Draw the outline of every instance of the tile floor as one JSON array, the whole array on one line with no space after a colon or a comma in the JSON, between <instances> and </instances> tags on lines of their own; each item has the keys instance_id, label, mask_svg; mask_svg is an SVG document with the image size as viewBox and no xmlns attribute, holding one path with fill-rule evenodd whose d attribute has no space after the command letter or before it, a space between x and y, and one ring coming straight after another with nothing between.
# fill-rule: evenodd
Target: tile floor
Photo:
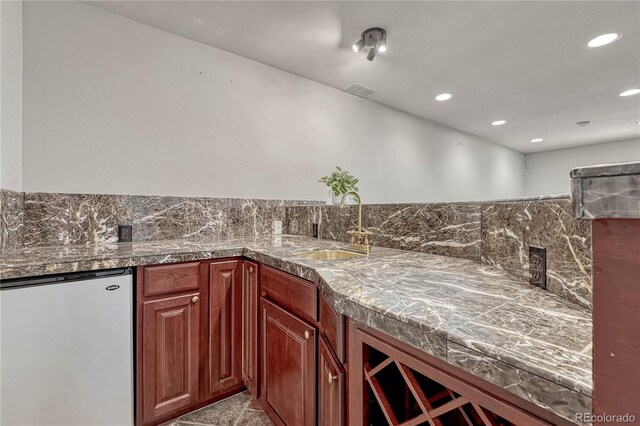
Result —
<instances>
[{"instance_id":1,"label":"tile floor","mask_svg":"<svg viewBox=\"0 0 640 426\"><path fill-rule=\"evenodd\" d=\"M273 425L258 403L248 391L246 391L185 415L162 426L271 426Z\"/></svg>"}]
</instances>

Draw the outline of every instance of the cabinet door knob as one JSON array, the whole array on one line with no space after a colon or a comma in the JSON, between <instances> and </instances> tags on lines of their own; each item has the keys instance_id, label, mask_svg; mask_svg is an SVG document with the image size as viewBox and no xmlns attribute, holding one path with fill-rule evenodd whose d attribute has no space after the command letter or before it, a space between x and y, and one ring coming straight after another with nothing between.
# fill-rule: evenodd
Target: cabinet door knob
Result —
<instances>
[{"instance_id":1,"label":"cabinet door knob","mask_svg":"<svg viewBox=\"0 0 640 426\"><path fill-rule=\"evenodd\" d=\"M193 303L197 303L199 301L199 297L197 296L193 296L192 301Z\"/></svg>"},{"instance_id":2,"label":"cabinet door knob","mask_svg":"<svg viewBox=\"0 0 640 426\"><path fill-rule=\"evenodd\" d=\"M305 330L304 335L305 339L307 339L308 340L310 336L310 334L308 330Z\"/></svg>"},{"instance_id":3,"label":"cabinet door knob","mask_svg":"<svg viewBox=\"0 0 640 426\"><path fill-rule=\"evenodd\" d=\"M333 381L338 379L338 375L334 376L330 373L332 372L328 372L327 375L328 384L331 385L332 385Z\"/></svg>"},{"instance_id":4,"label":"cabinet door knob","mask_svg":"<svg viewBox=\"0 0 640 426\"><path fill-rule=\"evenodd\" d=\"M254 268L252 267L249 268L249 273L253 274L254 272Z\"/></svg>"}]
</instances>

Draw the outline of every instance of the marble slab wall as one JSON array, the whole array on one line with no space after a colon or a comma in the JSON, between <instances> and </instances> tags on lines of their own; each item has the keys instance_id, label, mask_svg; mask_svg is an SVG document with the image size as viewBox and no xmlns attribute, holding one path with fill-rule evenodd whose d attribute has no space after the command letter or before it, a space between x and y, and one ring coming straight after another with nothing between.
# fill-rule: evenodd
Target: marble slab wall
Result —
<instances>
[{"instance_id":1,"label":"marble slab wall","mask_svg":"<svg viewBox=\"0 0 640 426\"><path fill-rule=\"evenodd\" d=\"M518 279L529 281L528 245L545 247L547 251L547 289L552 292L580 305L591 308L592 283L591 278L591 224L587 221L576 219L572 216L571 204L568 197L556 197L547 199L535 199L474 203L389 204L363 206L363 228L373 233L371 240L373 245L469 259L484 262L507 272ZM319 206L292 206L287 208L284 233L296 235L312 236L312 223L319 223L319 238L347 241L347 231L357 228L357 207Z\"/></svg>"},{"instance_id":2,"label":"marble slab wall","mask_svg":"<svg viewBox=\"0 0 640 426\"><path fill-rule=\"evenodd\" d=\"M207 198L156 196L45 193L21 193L2 190L0 201L1 234L0 246L4 250L26 247L110 243L117 241L118 224L133 224L133 241L150 241L181 238L198 239L271 234L273 230L273 221L285 221L286 206L320 204L312 201Z\"/></svg>"},{"instance_id":3,"label":"marble slab wall","mask_svg":"<svg viewBox=\"0 0 640 426\"><path fill-rule=\"evenodd\" d=\"M23 193L9 190L0 189L0 249L7 247L21 247L23 243L23 232L24 198Z\"/></svg>"},{"instance_id":4,"label":"marble slab wall","mask_svg":"<svg viewBox=\"0 0 640 426\"><path fill-rule=\"evenodd\" d=\"M312 201L272 200L50 193L24 193L0 190L0 249L9 250L24 247L106 243L117 241L117 224L133 224L133 241L149 241L180 238L199 239L272 234L274 220L283 220L283 234L312 236L312 223L319 223L319 237L332 240L347 241L347 231L357 227L357 206L342 208ZM374 234L371 238L372 245L469 259L490 264L520 279L529 280L528 249L529 244L547 248L548 290L583 306L591 308L592 285L591 278L591 225L589 221L574 218L569 197L555 197L547 199L510 200L494 202L470 203L380 204L363 206L363 227Z\"/></svg>"}]
</instances>

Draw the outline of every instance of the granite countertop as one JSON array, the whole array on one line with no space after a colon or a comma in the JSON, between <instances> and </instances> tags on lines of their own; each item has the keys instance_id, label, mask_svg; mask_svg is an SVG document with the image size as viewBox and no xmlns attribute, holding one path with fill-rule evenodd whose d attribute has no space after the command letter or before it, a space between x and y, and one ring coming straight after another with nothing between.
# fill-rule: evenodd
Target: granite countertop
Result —
<instances>
[{"instance_id":1,"label":"granite countertop","mask_svg":"<svg viewBox=\"0 0 640 426\"><path fill-rule=\"evenodd\" d=\"M0 279L5 279L71 272L234 256L244 256L315 282L325 296L338 312L399 339L573 421L573 413L591 411L592 371L591 341L592 335L591 311L548 292L512 278L498 269L469 260L375 247L369 256L342 261L322 261L296 257L299 253L315 249L346 248L344 243L297 236L264 236L202 241L182 240L76 246L27 248L3 254L0 264Z\"/></svg>"},{"instance_id":2,"label":"granite countertop","mask_svg":"<svg viewBox=\"0 0 640 426\"><path fill-rule=\"evenodd\" d=\"M640 218L640 161L617 163L576 168L571 171L571 192L572 206L575 216L582 219L596 219L619 218L633 219Z\"/></svg>"},{"instance_id":3,"label":"granite countertop","mask_svg":"<svg viewBox=\"0 0 640 426\"><path fill-rule=\"evenodd\" d=\"M588 177L602 177L626 175L640 174L640 161L633 161L631 162L627 162L578 167L571 170L570 174L571 178Z\"/></svg>"}]
</instances>

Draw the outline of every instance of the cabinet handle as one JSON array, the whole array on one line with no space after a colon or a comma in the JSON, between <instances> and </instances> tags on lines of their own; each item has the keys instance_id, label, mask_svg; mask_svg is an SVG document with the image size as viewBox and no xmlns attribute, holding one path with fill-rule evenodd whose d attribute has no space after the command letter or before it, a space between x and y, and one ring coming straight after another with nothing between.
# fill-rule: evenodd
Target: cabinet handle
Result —
<instances>
[{"instance_id":1,"label":"cabinet handle","mask_svg":"<svg viewBox=\"0 0 640 426\"><path fill-rule=\"evenodd\" d=\"M308 330L305 330L304 335L305 339L307 339L308 340L310 336L310 334Z\"/></svg>"},{"instance_id":2,"label":"cabinet handle","mask_svg":"<svg viewBox=\"0 0 640 426\"><path fill-rule=\"evenodd\" d=\"M328 384L331 385L332 385L333 382L339 378L337 375L335 376L332 375L331 372L328 372L327 375Z\"/></svg>"},{"instance_id":3,"label":"cabinet handle","mask_svg":"<svg viewBox=\"0 0 640 426\"><path fill-rule=\"evenodd\" d=\"M193 303L197 303L199 301L199 297L197 296L193 296L192 301Z\"/></svg>"},{"instance_id":4,"label":"cabinet handle","mask_svg":"<svg viewBox=\"0 0 640 426\"><path fill-rule=\"evenodd\" d=\"M252 274L254 273L254 268L252 267L249 268L249 273Z\"/></svg>"}]
</instances>

